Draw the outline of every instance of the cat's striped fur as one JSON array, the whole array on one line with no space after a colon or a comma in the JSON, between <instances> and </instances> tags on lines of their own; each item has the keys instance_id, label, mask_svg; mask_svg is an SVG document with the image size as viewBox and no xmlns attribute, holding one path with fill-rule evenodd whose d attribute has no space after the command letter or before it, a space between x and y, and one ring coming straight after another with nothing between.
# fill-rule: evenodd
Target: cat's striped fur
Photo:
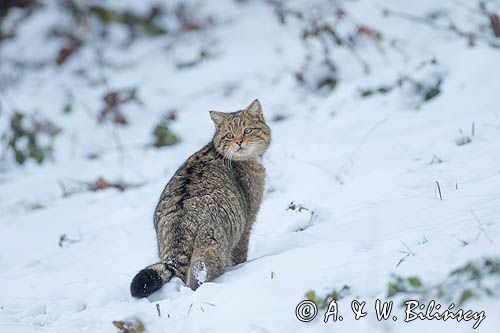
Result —
<instances>
[{"instance_id":1,"label":"cat's striped fur","mask_svg":"<svg viewBox=\"0 0 500 333\"><path fill-rule=\"evenodd\" d=\"M154 225L156 230L160 262L149 266L139 272L132 281L131 294L135 297L145 297L157 290L174 276L179 277L194 290L204 282L213 280L224 272L225 267L243 263L247 257L249 236L263 196L265 172L261 159L270 142L270 130L264 120L260 102L256 99L245 110L229 113L210 111L211 117L215 124L216 130L213 140L193 155L180 167L166 186L160 198L154 214Z\"/></svg>"}]
</instances>

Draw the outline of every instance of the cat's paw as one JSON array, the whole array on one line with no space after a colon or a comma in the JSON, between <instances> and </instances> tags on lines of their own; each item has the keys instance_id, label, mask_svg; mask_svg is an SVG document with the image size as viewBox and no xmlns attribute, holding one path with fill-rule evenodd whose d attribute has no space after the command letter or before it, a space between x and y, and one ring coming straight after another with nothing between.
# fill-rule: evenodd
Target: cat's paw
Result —
<instances>
[{"instance_id":1,"label":"cat's paw","mask_svg":"<svg viewBox=\"0 0 500 333\"><path fill-rule=\"evenodd\" d=\"M161 278L158 272L149 268L147 268L140 271L134 278L130 286L130 292L133 297L141 298L146 297L156 291L160 289L163 283Z\"/></svg>"}]
</instances>

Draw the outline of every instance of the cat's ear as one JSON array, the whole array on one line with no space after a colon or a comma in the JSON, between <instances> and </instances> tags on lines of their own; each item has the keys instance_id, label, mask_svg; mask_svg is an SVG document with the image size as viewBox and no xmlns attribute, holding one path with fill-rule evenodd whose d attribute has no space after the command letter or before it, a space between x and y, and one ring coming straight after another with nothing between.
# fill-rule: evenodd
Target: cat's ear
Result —
<instances>
[{"instance_id":1,"label":"cat's ear","mask_svg":"<svg viewBox=\"0 0 500 333\"><path fill-rule=\"evenodd\" d=\"M245 110L244 112L254 117L259 117L259 118L263 116L262 113L262 108L261 104L258 99L255 99Z\"/></svg>"},{"instance_id":2,"label":"cat's ear","mask_svg":"<svg viewBox=\"0 0 500 333\"><path fill-rule=\"evenodd\" d=\"M214 123L218 126L223 122L226 116L226 114L222 112L214 111L210 111L210 116Z\"/></svg>"}]
</instances>

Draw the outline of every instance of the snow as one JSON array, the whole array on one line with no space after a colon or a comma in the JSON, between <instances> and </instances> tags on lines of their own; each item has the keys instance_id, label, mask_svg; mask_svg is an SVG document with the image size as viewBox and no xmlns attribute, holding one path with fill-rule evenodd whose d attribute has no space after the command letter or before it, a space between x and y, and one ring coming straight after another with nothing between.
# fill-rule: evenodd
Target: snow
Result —
<instances>
[{"instance_id":1,"label":"snow","mask_svg":"<svg viewBox=\"0 0 500 333\"><path fill-rule=\"evenodd\" d=\"M479 42L473 48L455 35L394 17L383 17L376 2L365 0L345 2L357 20L378 28L388 40L399 39L404 56L389 47L384 57L370 44L361 46L365 59L370 59L371 73L366 76L349 53L336 52L340 80L333 94L317 93L298 85L293 75L301 66L305 55L298 22L291 21L283 27L265 1L221 1L202 6L200 10L214 15L219 23L206 31L179 38L168 51L164 39L139 40L128 50L104 45L106 59L115 64L107 70L110 88L137 87L143 105L129 104L123 110L131 125L116 130L110 125L96 125L96 115L103 106L104 87L89 83L100 75L90 48L61 68L46 67L22 73L15 83L0 93L3 109L31 110L52 120L64 130L56 139L54 160L39 166L31 162L21 168L10 164L0 169L0 332L113 332L112 321L139 317L149 332L330 332L336 329L348 332L471 332L473 322L439 321L403 322L400 308L398 321L376 321L373 305L376 298L385 299L391 274L419 276L424 283L438 283L453 269L470 260L499 254L500 230L500 146L499 51ZM135 273L157 260L152 214L163 187L184 160L211 139L214 130L208 110L231 111L243 108L256 98L260 100L272 131L272 145L262 160L267 169L266 194L250 240L249 260L193 291L176 278L147 299L132 299L128 287ZM35 38L57 18L57 9L50 5L28 20L14 42L6 42L0 50L1 72L6 75L17 73L11 61L17 58L33 62L56 57L57 42ZM321 309L316 320L306 324L295 319L295 307L310 289L322 296L347 284L352 292L338 303L344 321L323 323ZM441 95L427 102L415 100L410 87L395 88L390 93L361 98L358 90L395 83L402 74L428 82L442 77ZM465 28L471 23L466 10L452 1L390 1L384 1L384 6L416 15L447 9ZM114 189L63 196L60 185L75 180L91 182L99 177L145 185L121 192ZM182 142L162 149L143 148L152 141L152 128L170 109L178 109L178 119L170 125ZM487 313L477 332L497 332L500 322L500 296L470 300L463 307ZM191 69L176 70L176 61L194 58L205 45L213 49L216 56ZM366 300L368 316L356 321L349 308L353 299ZM61 113L69 94L74 98L73 112L65 116ZM75 70L82 66L87 69L90 79L75 77ZM287 209L292 201L308 209L299 211ZM57 245L62 234L76 242ZM113 131L117 131L124 153L119 152ZM0 129L6 129L6 114L2 111ZM434 57L437 65L421 65ZM437 194L437 181L441 189L442 201ZM270 121L280 114L286 120ZM465 136L472 141L459 146ZM156 303L160 305L162 316L157 315ZM97 153L98 159L85 158Z\"/></svg>"},{"instance_id":2,"label":"snow","mask_svg":"<svg viewBox=\"0 0 500 333\"><path fill-rule=\"evenodd\" d=\"M207 281L207 270L204 262L200 261L201 262L197 262L197 266L195 263L194 267L195 271L194 272L194 276L199 286Z\"/></svg>"}]
</instances>

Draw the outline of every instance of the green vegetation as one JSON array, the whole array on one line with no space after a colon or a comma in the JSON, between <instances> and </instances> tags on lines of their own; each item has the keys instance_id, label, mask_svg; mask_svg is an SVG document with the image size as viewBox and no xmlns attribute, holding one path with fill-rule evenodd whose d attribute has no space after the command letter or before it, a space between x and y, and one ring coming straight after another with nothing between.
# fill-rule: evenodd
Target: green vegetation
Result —
<instances>
[{"instance_id":1,"label":"green vegetation","mask_svg":"<svg viewBox=\"0 0 500 333\"><path fill-rule=\"evenodd\" d=\"M418 81L415 79L408 76L402 76L394 83L390 85L383 85L379 87L372 88L368 88L360 89L359 93L361 97L369 97L378 94L385 94L389 93L395 89L400 88L404 85L409 85L414 93L419 97L420 101L419 105L417 105L417 109L420 104L431 100L438 96L441 92L442 78L438 78L435 82L431 83L427 83L422 81Z\"/></svg>"},{"instance_id":2,"label":"green vegetation","mask_svg":"<svg viewBox=\"0 0 500 333\"><path fill-rule=\"evenodd\" d=\"M387 297L393 297L401 295L406 297L418 295L423 299L432 299L436 298L445 299L454 303L460 305L473 298L480 298L486 296L494 296L500 285L500 260L497 258L486 258L474 261L471 261L460 267L450 272L448 276L442 281L436 284L424 284L418 276L402 277L394 274L387 288Z\"/></svg>"},{"instance_id":3,"label":"green vegetation","mask_svg":"<svg viewBox=\"0 0 500 333\"><path fill-rule=\"evenodd\" d=\"M23 113L19 112L14 112L11 118L9 130L2 136L2 141L6 142L8 149L13 153L15 160L18 164L24 164L27 160L32 159L38 163L42 163L52 154L53 148L50 142L45 144L41 143L41 136L49 137L49 141L59 133L60 129L50 122L46 120L42 121L27 116Z\"/></svg>"},{"instance_id":4,"label":"green vegetation","mask_svg":"<svg viewBox=\"0 0 500 333\"><path fill-rule=\"evenodd\" d=\"M311 290L306 293L305 295L306 299L311 301L315 303L320 309L326 309L332 300L339 300L345 297L350 294L350 287L346 285L345 285L339 290L333 290L332 292L327 295L323 297L318 297L315 292Z\"/></svg>"},{"instance_id":5,"label":"green vegetation","mask_svg":"<svg viewBox=\"0 0 500 333\"><path fill-rule=\"evenodd\" d=\"M153 133L155 140L153 144L153 146L157 147L158 148L175 144L179 141L176 135L172 133L167 123L163 121L156 125L156 126L153 131Z\"/></svg>"},{"instance_id":6,"label":"green vegetation","mask_svg":"<svg viewBox=\"0 0 500 333\"><path fill-rule=\"evenodd\" d=\"M142 333L146 332L145 327L141 320L137 319L131 319L133 320L121 321L114 321L112 322L115 327L120 331L117 332L126 333Z\"/></svg>"}]
</instances>

